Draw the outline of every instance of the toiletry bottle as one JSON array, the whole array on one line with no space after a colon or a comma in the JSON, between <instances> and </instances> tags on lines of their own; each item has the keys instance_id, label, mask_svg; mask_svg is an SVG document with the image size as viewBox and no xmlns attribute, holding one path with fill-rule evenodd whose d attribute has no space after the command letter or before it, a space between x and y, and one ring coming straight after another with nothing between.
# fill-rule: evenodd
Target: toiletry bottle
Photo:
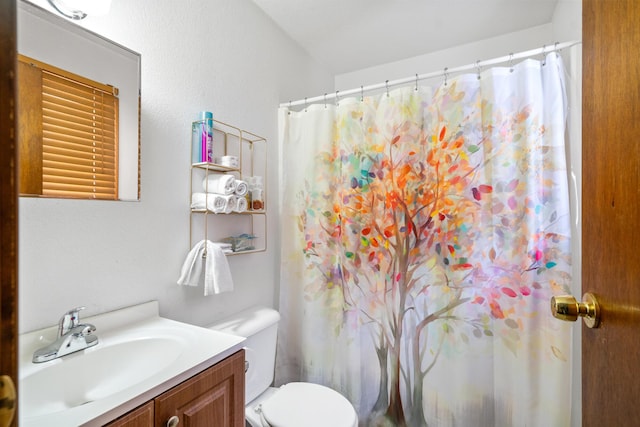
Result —
<instances>
[{"instance_id":1,"label":"toiletry bottle","mask_svg":"<svg viewBox=\"0 0 640 427\"><path fill-rule=\"evenodd\" d=\"M202 145L201 141L202 139L201 134L201 130L202 126L200 121L192 123L192 144L191 148L192 158L191 160L193 164L202 162Z\"/></svg>"},{"instance_id":2,"label":"toiletry bottle","mask_svg":"<svg viewBox=\"0 0 640 427\"><path fill-rule=\"evenodd\" d=\"M263 190L262 181L262 176L253 176L253 188L251 191L251 206L252 210L264 210Z\"/></svg>"},{"instance_id":3,"label":"toiletry bottle","mask_svg":"<svg viewBox=\"0 0 640 427\"><path fill-rule=\"evenodd\" d=\"M247 202L247 206L249 210L252 210L252 197L251 199L252 192L254 188L254 177L252 176L247 176L249 177L245 177L245 181L247 184L247 190L248 190L245 196Z\"/></svg>"},{"instance_id":4,"label":"toiletry bottle","mask_svg":"<svg viewBox=\"0 0 640 427\"><path fill-rule=\"evenodd\" d=\"M201 112L200 122L201 128L200 132L201 150L201 162L207 162L211 163L214 162L213 151L213 116L211 112L205 112Z\"/></svg>"}]
</instances>

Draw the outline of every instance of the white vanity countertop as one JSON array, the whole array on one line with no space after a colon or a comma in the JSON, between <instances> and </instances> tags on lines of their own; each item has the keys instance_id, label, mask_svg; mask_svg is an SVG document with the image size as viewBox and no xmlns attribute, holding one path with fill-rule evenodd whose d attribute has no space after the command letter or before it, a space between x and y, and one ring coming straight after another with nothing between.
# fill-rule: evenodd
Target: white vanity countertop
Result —
<instances>
[{"instance_id":1,"label":"white vanity countertop","mask_svg":"<svg viewBox=\"0 0 640 427\"><path fill-rule=\"evenodd\" d=\"M58 327L52 327L20 335L19 376L20 425L24 427L46 426L51 427L87 426L102 425L126 413L240 350L243 346L244 338L159 317L158 302L154 301L95 316L80 319L80 323L90 323L95 325L99 342L96 346L48 362L32 364L33 352L55 340ZM136 377L140 370L131 366L136 363L151 372ZM96 384L87 387L93 380Z\"/></svg>"}]
</instances>

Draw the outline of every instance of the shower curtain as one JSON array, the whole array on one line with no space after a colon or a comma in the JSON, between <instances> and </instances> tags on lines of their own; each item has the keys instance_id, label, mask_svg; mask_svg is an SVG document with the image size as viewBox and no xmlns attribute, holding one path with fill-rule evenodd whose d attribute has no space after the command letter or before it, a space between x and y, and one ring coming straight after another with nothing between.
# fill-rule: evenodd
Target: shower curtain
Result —
<instances>
[{"instance_id":1,"label":"shower curtain","mask_svg":"<svg viewBox=\"0 0 640 427\"><path fill-rule=\"evenodd\" d=\"M276 382L307 381L328 385L346 396L356 408L361 426L569 426L571 397L571 326L551 318L549 297L568 292L571 282L570 219L564 139L567 107L561 58L552 52L543 62L530 59L511 67L498 67L448 80L436 87L412 86L358 99L343 99L336 105L315 104L297 112L282 108L279 112L281 163L281 254L280 325Z\"/></svg>"}]
</instances>

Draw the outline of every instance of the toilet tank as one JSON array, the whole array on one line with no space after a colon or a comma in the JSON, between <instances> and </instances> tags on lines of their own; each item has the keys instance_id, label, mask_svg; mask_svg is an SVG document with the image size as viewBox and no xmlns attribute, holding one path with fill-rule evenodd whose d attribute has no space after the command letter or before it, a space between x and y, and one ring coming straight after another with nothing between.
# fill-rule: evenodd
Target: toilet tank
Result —
<instances>
[{"instance_id":1,"label":"toilet tank","mask_svg":"<svg viewBox=\"0 0 640 427\"><path fill-rule=\"evenodd\" d=\"M276 310L266 307L256 306L221 320L209 327L212 329L231 334L245 337L245 359L248 365L245 377L245 404L249 403L266 390L272 383L274 378L275 360L277 336L277 328L280 317Z\"/></svg>"}]
</instances>

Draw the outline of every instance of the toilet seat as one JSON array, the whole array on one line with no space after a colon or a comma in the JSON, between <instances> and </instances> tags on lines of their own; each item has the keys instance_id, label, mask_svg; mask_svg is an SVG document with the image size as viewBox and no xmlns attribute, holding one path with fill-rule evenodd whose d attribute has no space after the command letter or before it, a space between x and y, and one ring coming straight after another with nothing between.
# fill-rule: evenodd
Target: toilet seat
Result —
<instances>
[{"instance_id":1,"label":"toilet seat","mask_svg":"<svg viewBox=\"0 0 640 427\"><path fill-rule=\"evenodd\" d=\"M282 386L275 394L260 405L260 410L263 418L271 427L298 427L302 426L309 427L357 427L357 415L352 405L344 396L329 388L321 385L309 383L294 382Z\"/></svg>"}]
</instances>

